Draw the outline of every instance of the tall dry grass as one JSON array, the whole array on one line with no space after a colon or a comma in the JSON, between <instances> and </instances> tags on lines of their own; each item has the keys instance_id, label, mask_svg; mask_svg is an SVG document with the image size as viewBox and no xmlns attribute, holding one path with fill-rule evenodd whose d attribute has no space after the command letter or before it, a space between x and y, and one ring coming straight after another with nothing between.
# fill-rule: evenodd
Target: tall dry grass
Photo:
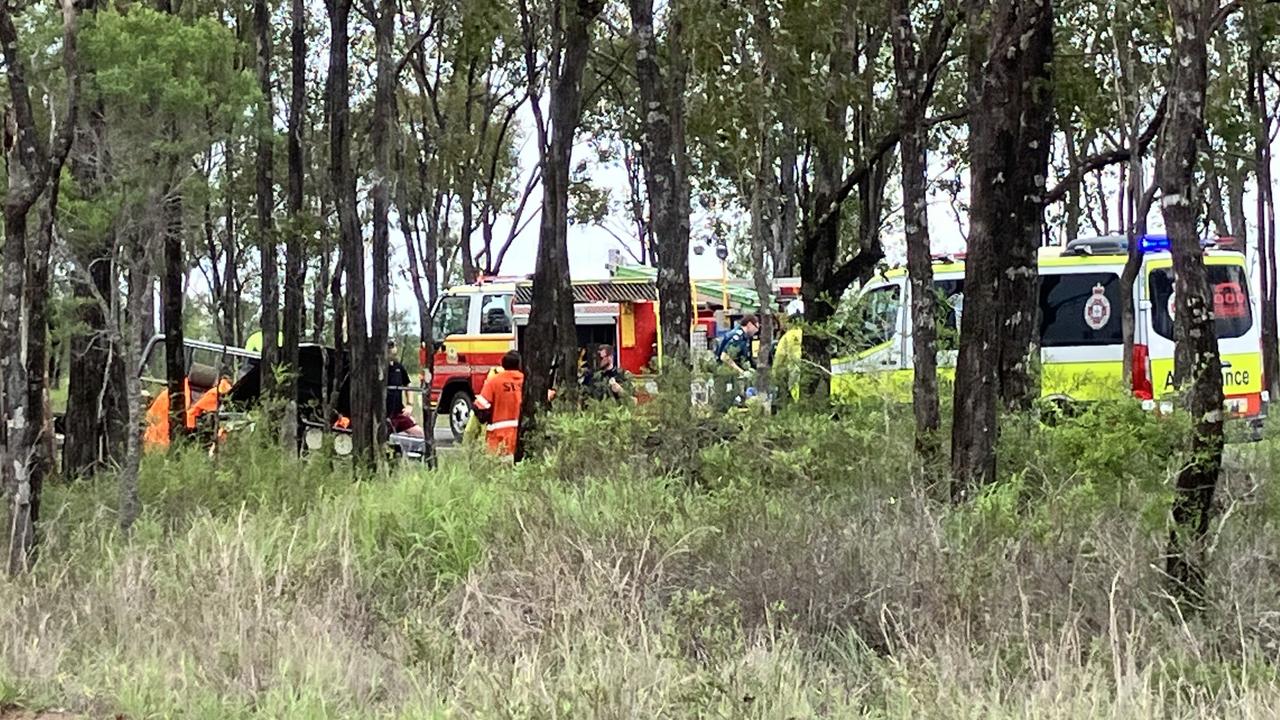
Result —
<instances>
[{"instance_id":1,"label":"tall dry grass","mask_svg":"<svg viewBox=\"0 0 1280 720\"><path fill-rule=\"evenodd\" d=\"M143 490L148 510L129 539L115 532L110 481L51 491L39 567L29 576L0 583L0 706L63 707L92 716L162 717L789 718L827 717L1050 718L1271 718L1279 715L1280 587L1275 584L1280 496L1269 483L1279 452L1267 444L1234 451L1212 539L1209 607L1198 617L1180 617L1168 601L1160 571L1169 478L1180 462L1169 430L1123 408L1098 411L1053 430L1012 424L1001 449L1007 479L967 507L950 507L910 461L910 439L893 410L871 408L836 420L807 414L710 422L675 411L602 410L558 421L544 461L512 470L466 454L450 456L434 474L413 467L356 483L325 457L293 462L249 443L213 462L194 453L147 464Z\"/></svg>"}]
</instances>

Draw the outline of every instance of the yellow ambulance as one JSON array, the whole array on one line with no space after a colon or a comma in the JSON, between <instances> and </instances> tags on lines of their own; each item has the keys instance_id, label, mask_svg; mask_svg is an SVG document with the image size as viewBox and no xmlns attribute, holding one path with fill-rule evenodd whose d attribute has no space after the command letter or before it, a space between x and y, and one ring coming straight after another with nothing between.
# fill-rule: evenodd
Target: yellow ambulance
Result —
<instances>
[{"instance_id":1,"label":"yellow ambulance","mask_svg":"<svg viewBox=\"0 0 1280 720\"><path fill-rule=\"evenodd\" d=\"M1143 261L1134 290L1137 321L1132 385L1124 387L1120 278L1128 251L1124 236L1077 239L1062 247L1042 248L1039 258L1040 289L1039 294L1042 387L1044 397L1064 401L1088 401L1129 396L1142 400L1147 409L1171 410L1174 396L1174 299L1172 260L1166 236L1149 235L1142 238ZM857 334L861 334L856 352L832 362L832 396L846 399L870 393L910 400L912 377L912 349L909 286L905 271L897 268L869 281L860 292ZM1245 420L1259 432L1269 399L1262 376L1260 329L1253 310L1245 256L1227 238L1205 243L1204 257L1212 296L1228 417ZM934 288L940 300L939 367L943 376L953 376L959 327L963 321L964 261L943 261L934 265Z\"/></svg>"}]
</instances>

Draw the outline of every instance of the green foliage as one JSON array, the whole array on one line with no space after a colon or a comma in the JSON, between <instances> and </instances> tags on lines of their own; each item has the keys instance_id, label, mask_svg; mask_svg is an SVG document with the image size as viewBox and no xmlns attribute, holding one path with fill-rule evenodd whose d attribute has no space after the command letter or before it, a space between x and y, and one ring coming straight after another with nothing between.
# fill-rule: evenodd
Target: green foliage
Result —
<instances>
[{"instance_id":1,"label":"green foliage","mask_svg":"<svg viewBox=\"0 0 1280 720\"><path fill-rule=\"evenodd\" d=\"M142 126L155 130L155 116L168 119L174 126L172 141L177 142L194 125L200 128L211 122L220 125L236 120L258 95L249 72L237 69L235 59L241 48L231 29L211 18L186 19L142 6L131 6L127 11L109 10L99 12L85 25L80 42L86 61L95 68L94 94L108 105L122 130L130 120L151 119Z\"/></svg>"}]
</instances>

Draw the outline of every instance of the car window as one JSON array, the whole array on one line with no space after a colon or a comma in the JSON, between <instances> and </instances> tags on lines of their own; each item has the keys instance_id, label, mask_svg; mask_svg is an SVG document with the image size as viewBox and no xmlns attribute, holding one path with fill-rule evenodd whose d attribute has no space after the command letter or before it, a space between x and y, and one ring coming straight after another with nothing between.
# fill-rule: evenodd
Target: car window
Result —
<instances>
[{"instance_id":1,"label":"car window","mask_svg":"<svg viewBox=\"0 0 1280 720\"><path fill-rule=\"evenodd\" d=\"M898 285L888 285L868 291L862 298L860 323L856 326L858 347L863 350L872 348L889 341L897 329L898 316L901 305L901 291Z\"/></svg>"},{"instance_id":2,"label":"car window","mask_svg":"<svg viewBox=\"0 0 1280 720\"><path fill-rule=\"evenodd\" d=\"M1078 274L1042 275L1040 281L1041 342L1043 347L1090 346L1121 344L1123 340L1120 312L1121 299L1119 276L1114 273L1082 273Z\"/></svg>"},{"instance_id":3,"label":"car window","mask_svg":"<svg viewBox=\"0 0 1280 720\"><path fill-rule=\"evenodd\" d=\"M512 328L510 310L510 303L511 295L482 295L481 306L480 333L485 334L509 334Z\"/></svg>"},{"instance_id":4,"label":"car window","mask_svg":"<svg viewBox=\"0 0 1280 720\"><path fill-rule=\"evenodd\" d=\"M1252 314L1247 279L1243 267L1236 265L1207 265L1206 269L1208 282L1212 294L1216 333L1219 339L1238 338L1247 333L1252 327ZM1152 325L1155 332L1167 339L1174 340L1174 276L1171 268L1161 268L1152 271L1149 276L1149 288L1152 304Z\"/></svg>"},{"instance_id":5,"label":"car window","mask_svg":"<svg viewBox=\"0 0 1280 720\"><path fill-rule=\"evenodd\" d=\"M454 295L443 297L438 303L433 318L433 339L438 342L444 340L451 335L466 334L471 299L470 295Z\"/></svg>"}]
</instances>

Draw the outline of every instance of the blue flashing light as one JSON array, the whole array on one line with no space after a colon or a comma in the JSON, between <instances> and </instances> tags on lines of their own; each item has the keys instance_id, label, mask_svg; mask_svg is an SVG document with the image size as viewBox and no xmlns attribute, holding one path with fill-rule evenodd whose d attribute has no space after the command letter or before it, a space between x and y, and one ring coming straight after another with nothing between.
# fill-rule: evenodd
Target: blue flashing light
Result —
<instances>
[{"instance_id":1,"label":"blue flashing light","mask_svg":"<svg viewBox=\"0 0 1280 720\"><path fill-rule=\"evenodd\" d=\"M1170 240L1167 235L1156 235L1146 234L1140 240L1141 253L1165 252L1170 251L1171 247Z\"/></svg>"},{"instance_id":2,"label":"blue flashing light","mask_svg":"<svg viewBox=\"0 0 1280 720\"><path fill-rule=\"evenodd\" d=\"M1166 235L1162 235L1146 234L1140 240L1140 248L1142 253L1171 252L1171 243L1170 238ZM1215 239L1207 238L1202 238L1200 242L1202 248L1207 248L1216 247L1218 243ZM1225 246L1234 246L1233 240Z\"/></svg>"}]
</instances>

